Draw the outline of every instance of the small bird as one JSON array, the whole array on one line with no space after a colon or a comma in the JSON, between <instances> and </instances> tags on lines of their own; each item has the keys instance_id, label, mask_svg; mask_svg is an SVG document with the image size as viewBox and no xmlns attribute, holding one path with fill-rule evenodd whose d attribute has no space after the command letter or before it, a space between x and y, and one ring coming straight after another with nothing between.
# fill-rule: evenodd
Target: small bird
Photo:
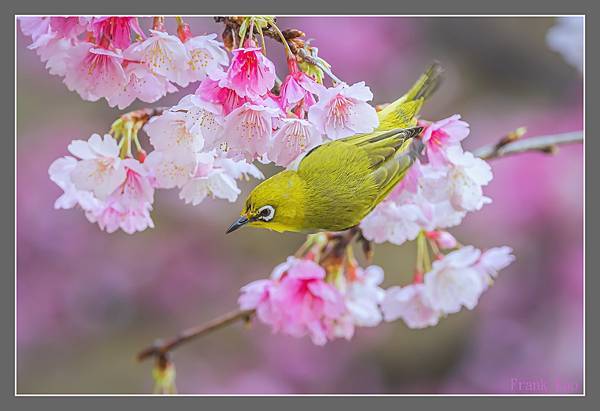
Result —
<instances>
[{"instance_id":1,"label":"small bird","mask_svg":"<svg viewBox=\"0 0 600 411\"><path fill-rule=\"evenodd\" d=\"M228 228L227 234L245 225L266 228L280 232L290 231L297 232L341 231L354 227L382 201L402 179L415 160L421 155L423 144L417 137L423 129L416 126L416 117L425 100L437 89L440 81L441 67L434 62L404 96L389 105L379 112L379 127L371 133L356 135L323 144L312 149L302 158L296 170L289 169L278 173L256 186L249 195L239 219Z\"/></svg>"}]
</instances>

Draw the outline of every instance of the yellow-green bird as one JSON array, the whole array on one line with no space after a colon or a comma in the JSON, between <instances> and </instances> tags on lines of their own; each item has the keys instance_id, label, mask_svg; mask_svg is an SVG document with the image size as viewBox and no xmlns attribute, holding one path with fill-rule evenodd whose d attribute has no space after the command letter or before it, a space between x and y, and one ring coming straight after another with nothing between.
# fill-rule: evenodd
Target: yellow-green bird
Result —
<instances>
[{"instance_id":1,"label":"yellow-green bird","mask_svg":"<svg viewBox=\"0 0 600 411\"><path fill-rule=\"evenodd\" d=\"M227 234L245 225L266 228L280 232L288 231L299 232L342 231L355 226L381 202L404 176L409 168L420 154L423 146L420 140L413 138L423 130L416 126L416 117L425 100L433 93L439 84L441 69L439 65L433 63L405 95L379 112L379 127L372 133L356 135L323 144L310 151L301 161L296 170L285 170L269 178L254 188L247 198L241 217L230 226Z\"/></svg>"}]
</instances>

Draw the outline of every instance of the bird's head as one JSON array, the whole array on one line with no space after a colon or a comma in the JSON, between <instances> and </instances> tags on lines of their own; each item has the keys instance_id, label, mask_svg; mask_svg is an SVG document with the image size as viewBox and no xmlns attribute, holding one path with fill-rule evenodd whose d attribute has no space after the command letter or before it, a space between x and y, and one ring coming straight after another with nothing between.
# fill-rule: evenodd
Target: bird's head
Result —
<instances>
[{"instance_id":1,"label":"bird's head","mask_svg":"<svg viewBox=\"0 0 600 411\"><path fill-rule=\"evenodd\" d=\"M302 222L304 193L302 182L294 171L284 171L266 180L253 189L247 198L240 217L228 228L227 233L233 232L245 225L270 229L277 231L300 231Z\"/></svg>"}]
</instances>

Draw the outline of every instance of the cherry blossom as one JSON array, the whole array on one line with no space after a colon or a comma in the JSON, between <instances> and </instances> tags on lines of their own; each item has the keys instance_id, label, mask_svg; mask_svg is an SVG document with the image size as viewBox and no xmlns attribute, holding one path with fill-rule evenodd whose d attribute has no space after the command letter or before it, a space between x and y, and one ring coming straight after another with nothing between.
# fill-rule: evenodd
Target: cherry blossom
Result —
<instances>
[{"instance_id":1,"label":"cherry blossom","mask_svg":"<svg viewBox=\"0 0 600 411\"><path fill-rule=\"evenodd\" d=\"M87 210L97 207L99 200L95 198L92 192L77 189L71 178L71 173L75 168L78 162L77 158L66 156L53 161L48 170L50 179L55 183L63 190L63 194L54 202L54 209L69 209L79 205L82 209Z\"/></svg>"},{"instance_id":2,"label":"cherry blossom","mask_svg":"<svg viewBox=\"0 0 600 411\"><path fill-rule=\"evenodd\" d=\"M241 97L247 97L251 99L257 99L264 95L274 86L276 77L274 65L262 52L262 48L254 47L250 43L248 47L236 49L232 51L232 60L225 77L219 80L219 87L226 87L232 89Z\"/></svg>"},{"instance_id":3,"label":"cherry blossom","mask_svg":"<svg viewBox=\"0 0 600 411\"><path fill-rule=\"evenodd\" d=\"M146 102L151 103L155 102L167 94L177 91L177 88L170 83L166 78L155 74L144 65L139 63L131 62L127 62L125 69L125 75L128 80L126 84L116 95L106 97L110 107L118 106L119 109L124 109L137 99Z\"/></svg>"},{"instance_id":4,"label":"cherry blossom","mask_svg":"<svg viewBox=\"0 0 600 411\"><path fill-rule=\"evenodd\" d=\"M127 83L127 78L123 69L122 64L123 56L118 52L96 47L91 43L83 42L68 50L68 57L64 82L71 91L77 91L84 100L95 101L103 97L108 99L120 93Z\"/></svg>"},{"instance_id":5,"label":"cherry blossom","mask_svg":"<svg viewBox=\"0 0 600 411\"><path fill-rule=\"evenodd\" d=\"M437 246L441 249L451 249L457 247L458 243L456 239L453 235L446 231L440 230L435 231L430 231L426 232L427 238L434 241Z\"/></svg>"},{"instance_id":6,"label":"cherry blossom","mask_svg":"<svg viewBox=\"0 0 600 411\"><path fill-rule=\"evenodd\" d=\"M80 19L76 17L19 17L23 34L31 37L33 41L27 48L35 50L43 62L46 62L46 67L52 75L64 76L66 72L68 52L75 44L75 37L84 30L84 25L80 24Z\"/></svg>"},{"instance_id":7,"label":"cherry blossom","mask_svg":"<svg viewBox=\"0 0 600 411\"><path fill-rule=\"evenodd\" d=\"M224 120L223 110L222 106L210 102L203 99L196 95L187 95L181 99L177 105L171 108L171 111L179 112L183 112L187 129L193 134L198 134L202 136L204 140L204 145L206 149L210 149L217 148L222 141L223 126Z\"/></svg>"},{"instance_id":8,"label":"cherry blossom","mask_svg":"<svg viewBox=\"0 0 600 411\"><path fill-rule=\"evenodd\" d=\"M394 201L385 201L380 204L361 222L360 226L365 237L377 243L381 243L387 241L398 245L410 240L414 240L422 228L422 224L426 219L422 210L418 205L408 201L404 204Z\"/></svg>"},{"instance_id":9,"label":"cherry blossom","mask_svg":"<svg viewBox=\"0 0 600 411\"><path fill-rule=\"evenodd\" d=\"M127 173L125 180L106 200L95 207L86 211L86 215L89 221L98 223L101 229L111 233L120 228L128 234L154 227L150 214L153 200L154 190L148 178L148 174L143 165L134 159L125 159L123 163Z\"/></svg>"},{"instance_id":10,"label":"cherry blossom","mask_svg":"<svg viewBox=\"0 0 600 411\"><path fill-rule=\"evenodd\" d=\"M208 35L192 37L183 43L190 57L187 68L187 81L192 82L204 79L207 75L214 74L221 71L221 66L227 66L229 61L227 54L223 47L222 43L216 40L217 35L213 33Z\"/></svg>"},{"instance_id":11,"label":"cherry blossom","mask_svg":"<svg viewBox=\"0 0 600 411\"><path fill-rule=\"evenodd\" d=\"M446 149L451 146L455 146L461 141L467 137L469 133L469 124L460 120L460 115L454 115L448 118L432 123L421 121L418 123L425 128L422 134L422 141L426 144L427 156L430 164L435 165L442 165L448 161L446 157Z\"/></svg>"},{"instance_id":12,"label":"cherry blossom","mask_svg":"<svg viewBox=\"0 0 600 411\"><path fill-rule=\"evenodd\" d=\"M337 139L360 133L367 133L372 131L378 126L378 118L375 109L366 102L373 99L373 94L363 81L351 86L340 84L332 88L321 90L318 96L320 100L308 110L308 118L323 134L332 139Z\"/></svg>"},{"instance_id":13,"label":"cherry blossom","mask_svg":"<svg viewBox=\"0 0 600 411\"><path fill-rule=\"evenodd\" d=\"M145 162L155 180L156 187L167 189L177 187L182 188L194 174L198 165L197 154L190 150L184 146L180 146L165 151L155 150L148 154Z\"/></svg>"},{"instance_id":14,"label":"cherry blossom","mask_svg":"<svg viewBox=\"0 0 600 411\"><path fill-rule=\"evenodd\" d=\"M140 42L133 43L122 54L129 60L138 61L144 64L155 73L165 77L170 81L174 82L184 87L189 84L186 72L189 62L191 58L185 46L178 37L158 30L150 30L151 36Z\"/></svg>"},{"instance_id":15,"label":"cherry blossom","mask_svg":"<svg viewBox=\"0 0 600 411\"><path fill-rule=\"evenodd\" d=\"M131 35L134 33L142 38L146 38L139 25L138 18L136 17L111 17L110 16L93 18L89 25L95 38L99 41L104 38L109 39L113 47L123 50L127 48L131 43Z\"/></svg>"},{"instance_id":16,"label":"cherry blossom","mask_svg":"<svg viewBox=\"0 0 600 411\"><path fill-rule=\"evenodd\" d=\"M431 307L446 314L458 312L464 306L469 309L473 309L476 305L481 294L487 287L491 275L495 276L498 270L507 266L513 261L514 257L510 254L512 250L507 247L487 250L485 258L480 251L472 246L466 246L458 250L451 252L441 259L433 262L432 269L424 275L425 293Z\"/></svg>"},{"instance_id":17,"label":"cherry blossom","mask_svg":"<svg viewBox=\"0 0 600 411\"><path fill-rule=\"evenodd\" d=\"M309 335L315 345L324 345L327 341L339 336L351 337L353 330L353 326L349 319L342 294L332 285L325 281L325 270L320 266L312 261L290 257L287 262L274 269L270 280L260 280L243 287L239 302L241 309L256 309L259 320L271 326L274 332L280 332L297 337Z\"/></svg>"},{"instance_id":18,"label":"cherry blossom","mask_svg":"<svg viewBox=\"0 0 600 411\"><path fill-rule=\"evenodd\" d=\"M203 153L197 156L199 164L195 176L188 181L182 188L179 197L187 203L194 205L201 203L209 194L214 198L223 199L233 202L237 200L238 196L241 192L235 180L250 175L256 178L263 178L262 173L253 165L243 160L238 161L222 157L217 157L220 155L214 150L208 153Z\"/></svg>"},{"instance_id":19,"label":"cherry blossom","mask_svg":"<svg viewBox=\"0 0 600 411\"><path fill-rule=\"evenodd\" d=\"M308 121L301 119L290 118L281 120L282 125L274 135L268 153L269 159L278 165L286 167L301 154L322 143L322 137L315 127Z\"/></svg>"},{"instance_id":20,"label":"cherry blossom","mask_svg":"<svg viewBox=\"0 0 600 411\"><path fill-rule=\"evenodd\" d=\"M199 129L195 128L193 133L188 128L189 122L185 113L176 111L164 111L161 115L153 117L145 126L144 129L150 138L150 141L156 150L165 151L170 149L179 148L188 149L194 153L200 151L204 145L204 140Z\"/></svg>"},{"instance_id":21,"label":"cherry blossom","mask_svg":"<svg viewBox=\"0 0 600 411\"><path fill-rule=\"evenodd\" d=\"M380 286L384 278L384 273L380 266L370 266L365 269L358 267L355 269L354 278L347 280L345 285L341 287L347 309L352 319L354 325L362 327L372 327L378 325L382 319L382 314L379 305L383 300L385 292Z\"/></svg>"},{"instance_id":22,"label":"cherry blossom","mask_svg":"<svg viewBox=\"0 0 600 411\"><path fill-rule=\"evenodd\" d=\"M515 259L514 255L512 255L512 248L506 246L489 249L482 254L476 266L482 277L484 289L495 279L499 271L511 264Z\"/></svg>"},{"instance_id":23,"label":"cherry blossom","mask_svg":"<svg viewBox=\"0 0 600 411\"><path fill-rule=\"evenodd\" d=\"M244 97L240 97L232 88L220 86L220 80L225 77L225 73L217 71L202 81L197 89L196 93L202 100L220 105L224 115L228 115L232 111L240 107L249 101L249 99Z\"/></svg>"},{"instance_id":24,"label":"cherry blossom","mask_svg":"<svg viewBox=\"0 0 600 411\"><path fill-rule=\"evenodd\" d=\"M283 110L287 112L289 110L299 108L302 110L300 114L307 110L316 103L314 95L322 91L323 87L317 83L309 76L300 70L295 59L288 59L288 65L289 73L284 80L280 88L279 101Z\"/></svg>"},{"instance_id":25,"label":"cherry blossom","mask_svg":"<svg viewBox=\"0 0 600 411\"><path fill-rule=\"evenodd\" d=\"M75 156L81 159L74 167L70 174L71 180L77 189L92 192L100 200L104 200L125 180L126 174L125 170L119 156L119 148L117 142L108 134L103 138L97 134L93 134L88 141L78 140L73 141L68 147L68 150Z\"/></svg>"},{"instance_id":26,"label":"cherry blossom","mask_svg":"<svg viewBox=\"0 0 600 411\"><path fill-rule=\"evenodd\" d=\"M402 287L396 286L388 288L385 293L385 296L381 304L381 307L386 321L393 321L398 319L402 319L408 327L418 329L437 325L441 314L430 306L425 291L425 284L417 283Z\"/></svg>"},{"instance_id":27,"label":"cherry blossom","mask_svg":"<svg viewBox=\"0 0 600 411\"><path fill-rule=\"evenodd\" d=\"M248 103L234 110L226 117L223 132L224 136L224 140L228 145L232 152L240 154L250 161L265 154L266 154L271 139L272 127L272 119L279 114L277 110L263 106Z\"/></svg>"},{"instance_id":28,"label":"cherry blossom","mask_svg":"<svg viewBox=\"0 0 600 411\"><path fill-rule=\"evenodd\" d=\"M448 159L451 165L442 172L429 168L430 173L428 175L425 192L427 192L426 196L439 200L444 200L448 199L454 208L458 211L473 211L481 209L483 205L492 202L489 198L484 196L482 190L482 186L486 185L491 181L493 177L490 166L483 160L475 157L469 152L463 152L461 147L455 146L448 149L446 153Z\"/></svg>"}]
</instances>

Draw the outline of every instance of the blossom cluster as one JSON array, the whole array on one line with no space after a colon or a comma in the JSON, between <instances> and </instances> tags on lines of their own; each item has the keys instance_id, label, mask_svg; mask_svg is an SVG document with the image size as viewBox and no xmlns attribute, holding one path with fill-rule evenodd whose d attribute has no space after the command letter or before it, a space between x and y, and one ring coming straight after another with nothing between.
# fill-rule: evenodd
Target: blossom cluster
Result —
<instances>
[{"instance_id":1,"label":"blossom cluster","mask_svg":"<svg viewBox=\"0 0 600 411\"><path fill-rule=\"evenodd\" d=\"M104 98L111 107L118 106L121 110L137 99L152 103L169 93L177 91L176 85L184 87L190 83L201 80L209 73L228 62L227 53L216 39L216 34L201 36L192 36L188 26L182 25L177 36L168 34L158 19L147 35L141 28L137 17L22 17L21 22L21 31L32 38L29 48L35 50L52 74L64 77L64 82L70 90L75 91L85 100L94 101Z\"/></svg>"},{"instance_id":2,"label":"blossom cluster","mask_svg":"<svg viewBox=\"0 0 600 411\"><path fill-rule=\"evenodd\" d=\"M291 257L273 270L269 279L254 281L243 287L238 301L241 309L255 311L259 320L271 327L273 331L296 337L309 336L314 344L321 345L336 338L352 338L356 327L374 327L384 321L402 319L409 328L422 328L436 325L443 316L461 311L462 306L472 310L476 306L480 296L494 280L499 272L513 261L510 247L496 247L483 252L471 246L466 246L444 255L438 254L439 258L425 274L416 274L413 283L402 287L394 286L387 289L380 288L384 278L383 270L375 264L362 269L350 255L345 261L318 260L319 251L312 251L299 258ZM455 247L456 242L449 233L429 233L430 238L438 244Z\"/></svg>"},{"instance_id":3,"label":"blossom cluster","mask_svg":"<svg viewBox=\"0 0 600 411\"><path fill-rule=\"evenodd\" d=\"M351 281L342 276L338 277L338 281L329 281L326 270L312 259L289 257L287 261L275 267L269 279L255 281L243 287L239 302L241 309L255 309L259 320L271 326L274 332L280 332L296 337L308 335L315 344L323 345L329 340L339 337L349 339L353 337L355 326L375 326L381 322L382 316L379 306L385 295L379 285L383 280L383 272L379 266L371 266L365 269L357 267L353 270L354 275Z\"/></svg>"},{"instance_id":4,"label":"blossom cluster","mask_svg":"<svg viewBox=\"0 0 600 411\"><path fill-rule=\"evenodd\" d=\"M127 106L136 98L152 102L166 93L173 83L183 86L193 81L201 80L195 93L183 97L178 104L150 119L144 127L153 149L147 156L138 141L136 124L123 124L125 130L118 149L116 139L107 134L102 141L110 150L98 150L94 174L90 172L85 180L75 157L62 159L50 167L51 179L61 187L70 201L60 198L55 207L64 208L79 204L90 220L110 232L120 228L130 233L154 226L149 215L154 189L180 188L180 199L197 206L207 195L234 202L240 193L235 180L247 176L262 178L260 171L251 163L256 160L287 166L327 138L334 139L374 130L378 123L376 111L368 102L374 96L364 82L351 85L340 83L328 88L301 70L295 56L288 55L288 73L281 83L277 94L273 92L276 81L275 67L252 38L245 39L242 47L232 50L231 61L215 34L193 37L187 25L181 24L177 37L156 29L146 37L135 18L92 18L55 17L24 19L21 23L23 32L32 36L34 42L30 47L36 49L53 73L64 75L66 85L78 91L84 99L95 100L104 96L111 105ZM137 183L145 188L135 201L117 201L123 194L124 176L134 173ZM110 179L101 196L94 179ZM122 71L133 70L128 84L120 81ZM78 37L84 32L97 43L81 42ZM133 143L138 149L138 156L130 154ZM85 162L92 159L82 157L70 149L71 153ZM56 44L63 44L64 53L56 51ZM99 136L87 143L95 148ZM165 86L156 94L158 82ZM108 202L110 190L117 190ZM81 146L85 142L77 141L71 145Z\"/></svg>"}]
</instances>

